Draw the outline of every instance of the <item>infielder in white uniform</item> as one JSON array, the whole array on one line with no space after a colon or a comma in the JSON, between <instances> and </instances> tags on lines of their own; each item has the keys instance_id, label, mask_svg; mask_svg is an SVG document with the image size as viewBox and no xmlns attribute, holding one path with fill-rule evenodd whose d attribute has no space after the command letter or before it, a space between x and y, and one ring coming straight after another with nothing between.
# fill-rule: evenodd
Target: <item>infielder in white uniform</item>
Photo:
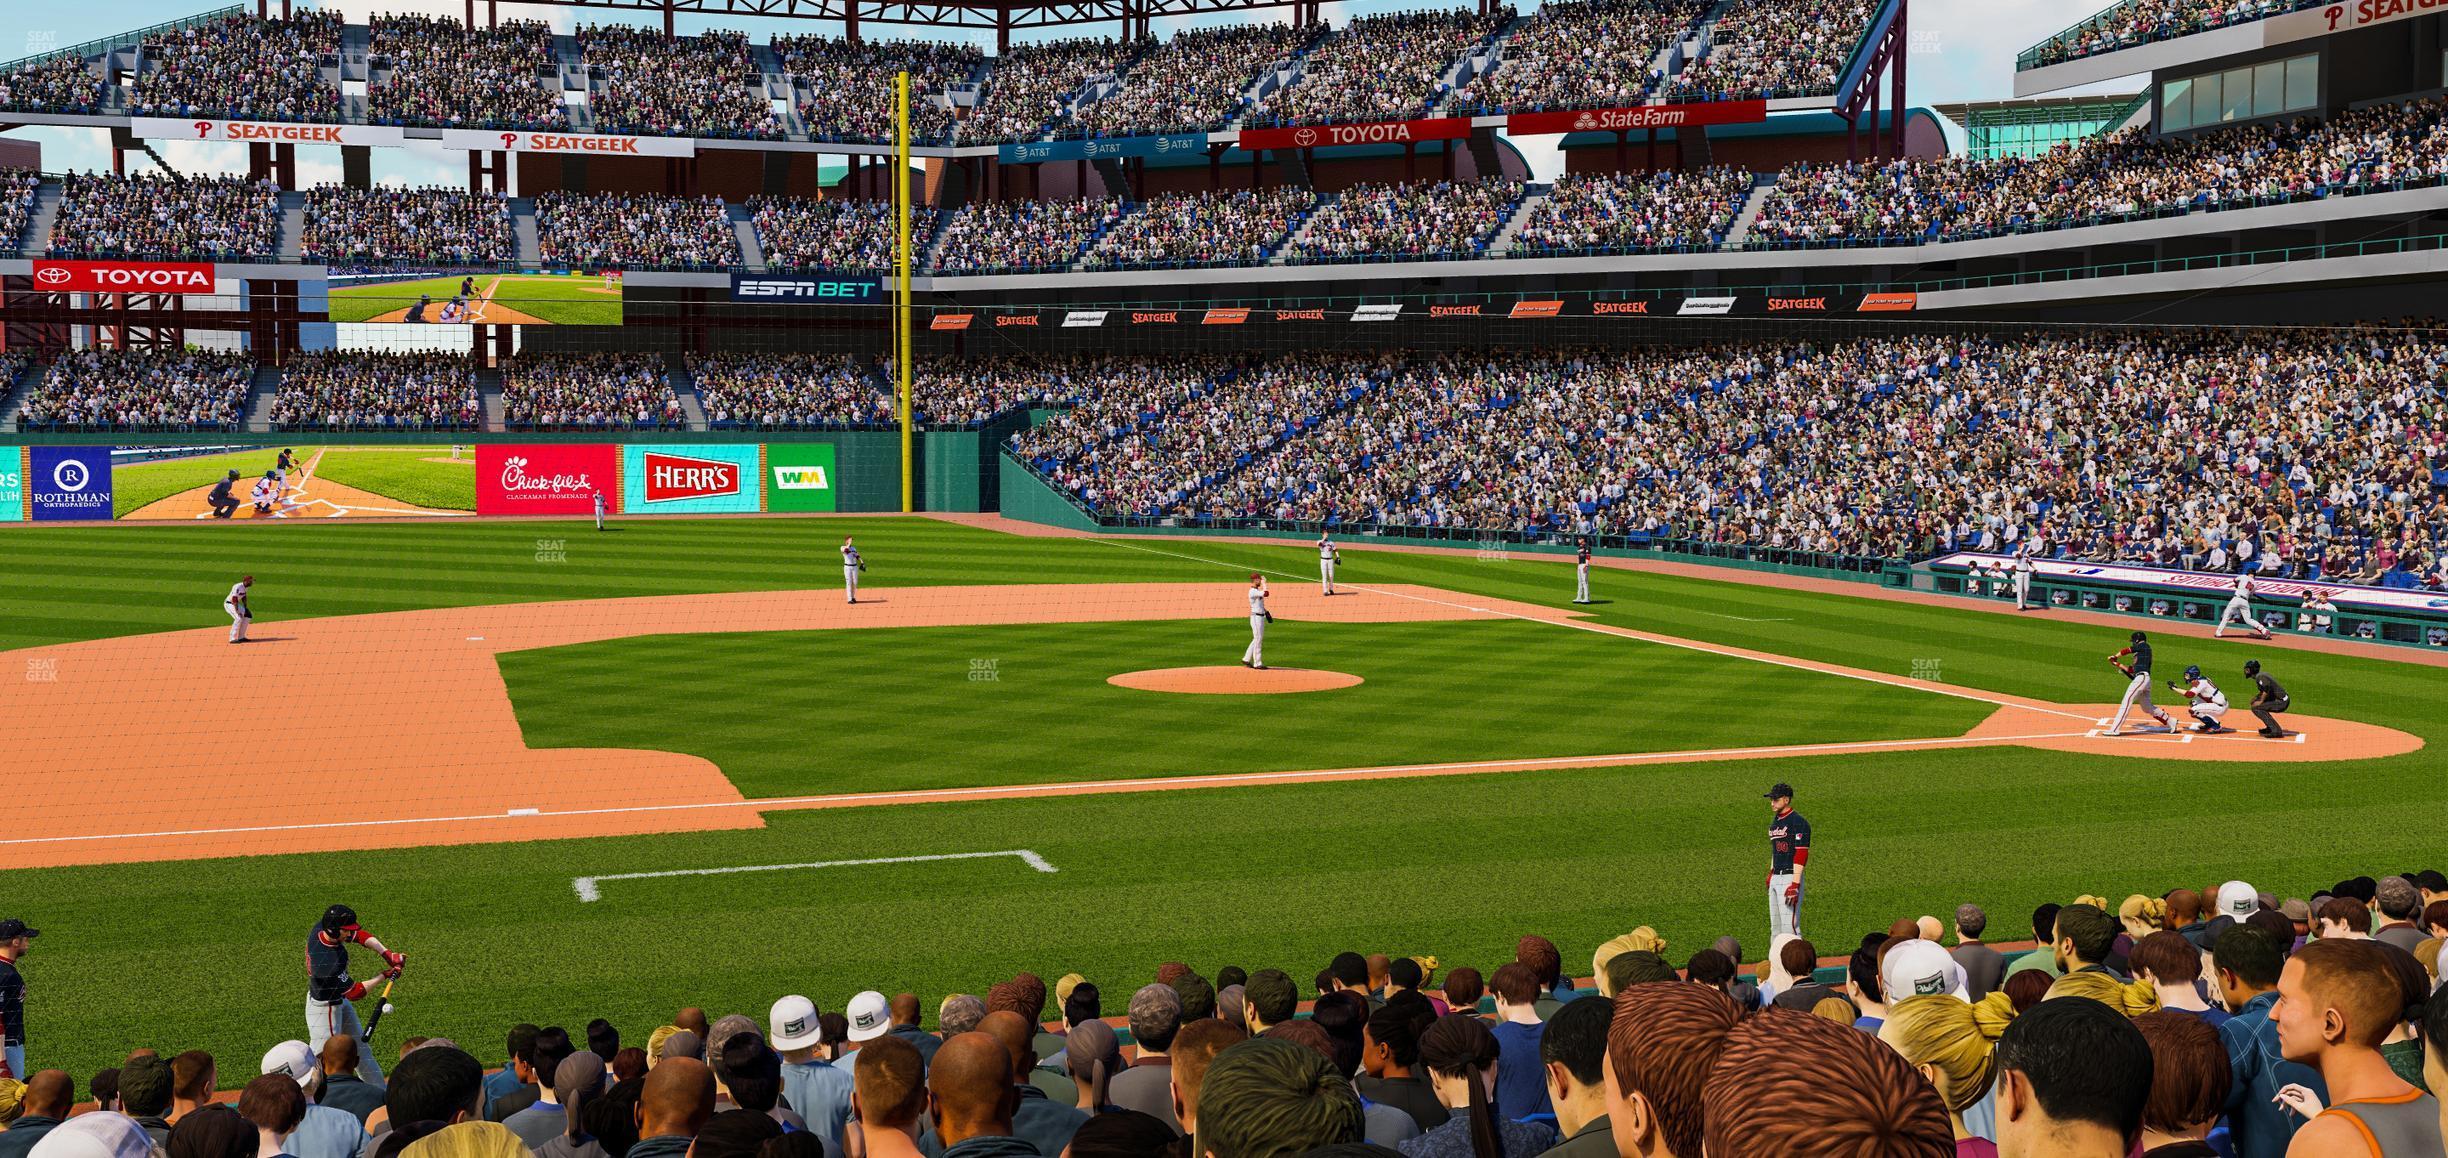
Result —
<instances>
[{"instance_id":1,"label":"infielder in white uniform","mask_svg":"<svg viewBox=\"0 0 2448 1158\"><path fill-rule=\"evenodd\" d=\"M2018 546L2012 566L2012 579L2018 613L2034 606L2029 604L2030 588L2036 568L2028 542Z\"/></svg>"},{"instance_id":2,"label":"infielder in white uniform","mask_svg":"<svg viewBox=\"0 0 2448 1158\"><path fill-rule=\"evenodd\" d=\"M1328 535L1322 534L1317 543L1320 557L1320 571L1323 596L1335 595L1334 584L1336 566L1339 560L1339 551Z\"/></svg>"},{"instance_id":3,"label":"infielder in white uniform","mask_svg":"<svg viewBox=\"0 0 2448 1158\"><path fill-rule=\"evenodd\" d=\"M2229 703L2221 690L2203 676L2199 665L2190 665L2184 669L2182 682L2170 681L2170 688L2180 693L2189 704L2188 710L2197 722L2193 730L2200 733L2217 734L2233 731L2221 724L2222 717L2229 708Z\"/></svg>"},{"instance_id":4,"label":"infielder in white uniform","mask_svg":"<svg viewBox=\"0 0 2448 1158\"><path fill-rule=\"evenodd\" d=\"M2257 638L2268 639L2273 635L2269 629L2253 617L2251 603L2254 586L2251 572L2240 572L2236 577L2231 597L2223 610L2218 624L2214 631L2214 637L2223 637L2226 626L2231 622L2237 622L2255 633Z\"/></svg>"},{"instance_id":5,"label":"infielder in white uniform","mask_svg":"<svg viewBox=\"0 0 2448 1158\"><path fill-rule=\"evenodd\" d=\"M1273 618L1266 606L1267 592L1262 574L1253 573L1247 595L1251 633L1252 637L1242 659L1244 666L1259 670L1266 670L1262 655L1262 647L1266 626Z\"/></svg>"},{"instance_id":6,"label":"infielder in white uniform","mask_svg":"<svg viewBox=\"0 0 2448 1158\"><path fill-rule=\"evenodd\" d=\"M1585 538L1579 542L1576 557L1576 595L1573 601L1576 604L1590 604L1589 573L1591 562L1591 554L1588 542Z\"/></svg>"},{"instance_id":7,"label":"infielder in white uniform","mask_svg":"<svg viewBox=\"0 0 2448 1158\"><path fill-rule=\"evenodd\" d=\"M233 621L228 642L234 644L248 642L246 633L252 618L247 597L253 581L252 575L248 575L232 586L222 605Z\"/></svg>"},{"instance_id":8,"label":"infielder in white uniform","mask_svg":"<svg viewBox=\"0 0 2448 1158\"><path fill-rule=\"evenodd\" d=\"M857 602L858 575L864 570L864 564L850 537L846 537L840 549L842 558L845 589L848 603L853 604Z\"/></svg>"}]
</instances>

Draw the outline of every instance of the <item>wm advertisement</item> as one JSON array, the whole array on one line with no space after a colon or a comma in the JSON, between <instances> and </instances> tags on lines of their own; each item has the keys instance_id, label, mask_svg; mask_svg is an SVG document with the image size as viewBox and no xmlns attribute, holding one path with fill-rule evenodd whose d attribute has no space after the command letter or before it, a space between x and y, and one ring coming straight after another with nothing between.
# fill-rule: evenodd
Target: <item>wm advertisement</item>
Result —
<instances>
[{"instance_id":1,"label":"wm advertisement","mask_svg":"<svg viewBox=\"0 0 2448 1158\"><path fill-rule=\"evenodd\" d=\"M759 511L758 448L756 444L695 444L691 445L629 445L622 448L624 459L622 512L628 514L691 513L753 513Z\"/></svg>"},{"instance_id":2,"label":"wm advertisement","mask_svg":"<svg viewBox=\"0 0 2448 1158\"><path fill-rule=\"evenodd\" d=\"M810 512L831 512L837 510L836 471L836 447L829 443L770 444L767 448L767 467L770 485L767 509L773 511Z\"/></svg>"}]
</instances>

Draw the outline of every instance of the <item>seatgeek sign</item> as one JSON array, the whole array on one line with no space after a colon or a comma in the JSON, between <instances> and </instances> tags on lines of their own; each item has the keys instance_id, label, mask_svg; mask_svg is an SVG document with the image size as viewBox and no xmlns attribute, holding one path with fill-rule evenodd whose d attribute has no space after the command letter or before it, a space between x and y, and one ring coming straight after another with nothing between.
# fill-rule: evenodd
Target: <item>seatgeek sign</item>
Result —
<instances>
[{"instance_id":1,"label":"seatgeek sign","mask_svg":"<svg viewBox=\"0 0 2448 1158\"><path fill-rule=\"evenodd\" d=\"M623 490L620 511L633 514L686 513L753 513L762 509L758 444L635 445L623 446Z\"/></svg>"},{"instance_id":2,"label":"seatgeek sign","mask_svg":"<svg viewBox=\"0 0 2448 1158\"><path fill-rule=\"evenodd\" d=\"M211 263L157 263L151 262L34 260L30 278L36 291L75 293L124 293L181 295L213 294L216 285Z\"/></svg>"}]
</instances>

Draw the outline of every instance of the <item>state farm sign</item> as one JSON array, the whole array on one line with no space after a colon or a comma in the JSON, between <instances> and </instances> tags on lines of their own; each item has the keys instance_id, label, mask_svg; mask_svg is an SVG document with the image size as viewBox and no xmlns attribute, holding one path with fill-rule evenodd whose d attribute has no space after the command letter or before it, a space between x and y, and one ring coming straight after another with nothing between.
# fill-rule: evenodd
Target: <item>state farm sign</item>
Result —
<instances>
[{"instance_id":1,"label":"state farm sign","mask_svg":"<svg viewBox=\"0 0 2448 1158\"><path fill-rule=\"evenodd\" d=\"M1605 109L1510 114L1506 121L1506 132L1515 135L1538 135L1598 131L1630 131L1721 124L1757 123L1767 119L1767 103L1762 100L1640 106Z\"/></svg>"},{"instance_id":2,"label":"state farm sign","mask_svg":"<svg viewBox=\"0 0 2448 1158\"><path fill-rule=\"evenodd\" d=\"M32 263L31 280L37 290L45 292L88 293L125 293L193 295L214 293L215 282L211 263L154 263L111 261L62 261L37 259Z\"/></svg>"},{"instance_id":3,"label":"state farm sign","mask_svg":"<svg viewBox=\"0 0 2448 1158\"><path fill-rule=\"evenodd\" d=\"M443 131L441 144L445 149L526 153L568 153L624 156L693 157L696 151L693 139L621 136L603 134L492 130L452 129Z\"/></svg>"},{"instance_id":4,"label":"state farm sign","mask_svg":"<svg viewBox=\"0 0 2448 1158\"><path fill-rule=\"evenodd\" d=\"M1456 117L1401 121L1246 130L1240 133L1238 143L1244 150L1325 147L1376 144L1400 144L1420 141L1460 139L1470 136L1472 122L1468 117Z\"/></svg>"}]
</instances>

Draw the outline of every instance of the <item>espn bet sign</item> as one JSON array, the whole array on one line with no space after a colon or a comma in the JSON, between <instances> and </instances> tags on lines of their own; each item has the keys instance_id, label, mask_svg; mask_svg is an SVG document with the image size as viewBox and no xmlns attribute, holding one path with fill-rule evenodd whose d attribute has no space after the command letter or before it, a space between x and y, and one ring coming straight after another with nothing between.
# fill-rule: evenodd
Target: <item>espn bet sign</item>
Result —
<instances>
[{"instance_id":1,"label":"espn bet sign","mask_svg":"<svg viewBox=\"0 0 2448 1158\"><path fill-rule=\"evenodd\" d=\"M831 512L837 509L836 446L829 442L769 443L766 448L767 509L771 511L809 512Z\"/></svg>"}]
</instances>

